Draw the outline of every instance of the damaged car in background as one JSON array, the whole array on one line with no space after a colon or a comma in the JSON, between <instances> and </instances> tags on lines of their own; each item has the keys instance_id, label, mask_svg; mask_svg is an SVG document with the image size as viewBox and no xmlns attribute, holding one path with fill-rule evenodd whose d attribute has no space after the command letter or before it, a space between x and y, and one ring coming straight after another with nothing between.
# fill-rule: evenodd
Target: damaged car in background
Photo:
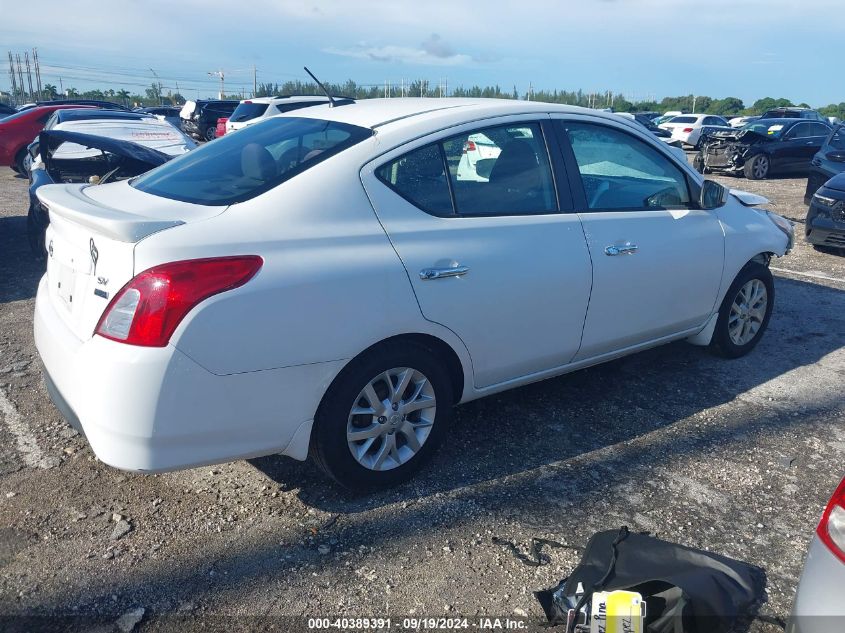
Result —
<instances>
[{"instance_id":1,"label":"damaged car in background","mask_svg":"<svg viewBox=\"0 0 845 633\"><path fill-rule=\"evenodd\" d=\"M807 174L811 161L831 132L831 126L823 122L791 118L787 119L763 119L753 122L738 130L714 131L702 139L700 151L693 161L695 167L700 173L721 172L734 175L743 175L750 180L760 180L776 174Z\"/></svg>"},{"instance_id":2,"label":"damaged car in background","mask_svg":"<svg viewBox=\"0 0 845 633\"><path fill-rule=\"evenodd\" d=\"M62 129L43 130L29 149L32 160L31 181L29 193L30 202L27 223L27 231L32 252L39 258L44 258L46 251L44 236L50 221L48 214L35 193L44 185L59 183L83 183L97 185L135 177L195 148L197 144L166 122L151 118L147 131L136 125L129 129L85 126L85 132Z\"/></svg>"}]
</instances>

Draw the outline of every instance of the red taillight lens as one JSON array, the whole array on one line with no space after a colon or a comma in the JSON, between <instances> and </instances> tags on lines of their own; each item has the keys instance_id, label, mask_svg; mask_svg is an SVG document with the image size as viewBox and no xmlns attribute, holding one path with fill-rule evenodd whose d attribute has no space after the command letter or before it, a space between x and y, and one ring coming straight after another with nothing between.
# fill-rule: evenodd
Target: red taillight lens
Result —
<instances>
[{"instance_id":1,"label":"red taillight lens","mask_svg":"<svg viewBox=\"0 0 845 633\"><path fill-rule=\"evenodd\" d=\"M819 537L831 551L841 560L845 563L845 479L843 479L827 505L816 531Z\"/></svg>"},{"instance_id":2,"label":"red taillight lens","mask_svg":"<svg viewBox=\"0 0 845 633\"><path fill-rule=\"evenodd\" d=\"M693 128L691 127L686 127L688 128L684 128L683 131L685 133L689 133L693 131Z\"/></svg>"},{"instance_id":3,"label":"red taillight lens","mask_svg":"<svg viewBox=\"0 0 845 633\"><path fill-rule=\"evenodd\" d=\"M476 149L476 145L472 140L468 140L465 144L463 150L464 154L470 151L475 151Z\"/></svg>"},{"instance_id":4,"label":"red taillight lens","mask_svg":"<svg viewBox=\"0 0 845 633\"><path fill-rule=\"evenodd\" d=\"M135 276L115 295L98 322L94 333L109 339L133 345L155 347L164 347L181 321L190 310L202 301L212 296L238 287L249 281L261 268L263 261L259 256L236 256L173 262L153 267Z\"/></svg>"}]
</instances>

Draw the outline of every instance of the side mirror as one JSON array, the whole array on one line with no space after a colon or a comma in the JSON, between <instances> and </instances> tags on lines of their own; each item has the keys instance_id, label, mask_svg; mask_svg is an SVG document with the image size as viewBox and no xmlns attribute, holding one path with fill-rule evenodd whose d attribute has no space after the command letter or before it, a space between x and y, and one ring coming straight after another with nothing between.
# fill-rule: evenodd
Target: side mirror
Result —
<instances>
[{"instance_id":1,"label":"side mirror","mask_svg":"<svg viewBox=\"0 0 845 633\"><path fill-rule=\"evenodd\" d=\"M827 160L835 162L845 162L845 151L830 151L825 155Z\"/></svg>"},{"instance_id":2,"label":"side mirror","mask_svg":"<svg viewBox=\"0 0 845 633\"><path fill-rule=\"evenodd\" d=\"M708 210L719 208L725 205L728 200L729 190L717 182L710 180L705 180L702 185L699 200L699 206L701 209Z\"/></svg>"}]
</instances>

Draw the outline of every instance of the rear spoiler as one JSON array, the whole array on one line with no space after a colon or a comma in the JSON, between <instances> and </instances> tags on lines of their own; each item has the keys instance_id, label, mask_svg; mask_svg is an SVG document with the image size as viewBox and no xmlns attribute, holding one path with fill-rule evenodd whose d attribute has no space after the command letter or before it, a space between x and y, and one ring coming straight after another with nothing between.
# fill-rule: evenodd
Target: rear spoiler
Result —
<instances>
[{"instance_id":1,"label":"rear spoiler","mask_svg":"<svg viewBox=\"0 0 845 633\"><path fill-rule=\"evenodd\" d=\"M37 197L48 210L50 215L57 215L118 241L134 243L156 232L183 224L183 220L157 220L105 206L85 195L84 190L91 185L56 184L39 187L36 192Z\"/></svg>"}]
</instances>

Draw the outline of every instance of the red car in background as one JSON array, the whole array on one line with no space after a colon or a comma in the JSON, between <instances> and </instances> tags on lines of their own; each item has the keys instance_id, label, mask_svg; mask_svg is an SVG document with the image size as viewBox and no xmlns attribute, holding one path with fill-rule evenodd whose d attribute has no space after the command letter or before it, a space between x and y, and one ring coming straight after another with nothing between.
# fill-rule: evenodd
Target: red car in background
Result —
<instances>
[{"instance_id":1,"label":"red car in background","mask_svg":"<svg viewBox=\"0 0 845 633\"><path fill-rule=\"evenodd\" d=\"M38 135L53 112L60 109L94 107L75 104L64 104L62 105L46 105L34 107L0 119L0 165L9 167L21 174L25 173L23 163L27 147Z\"/></svg>"},{"instance_id":2,"label":"red car in background","mask_svg":"<svg viewBox=\"0 0 845 633\"><path fill-rule=\"evenodd\" d=\"M217 119L216 132L216 139L226 134L226 124L228 120L228 117L221 117Z\"/></svg>"}]
</instances>

